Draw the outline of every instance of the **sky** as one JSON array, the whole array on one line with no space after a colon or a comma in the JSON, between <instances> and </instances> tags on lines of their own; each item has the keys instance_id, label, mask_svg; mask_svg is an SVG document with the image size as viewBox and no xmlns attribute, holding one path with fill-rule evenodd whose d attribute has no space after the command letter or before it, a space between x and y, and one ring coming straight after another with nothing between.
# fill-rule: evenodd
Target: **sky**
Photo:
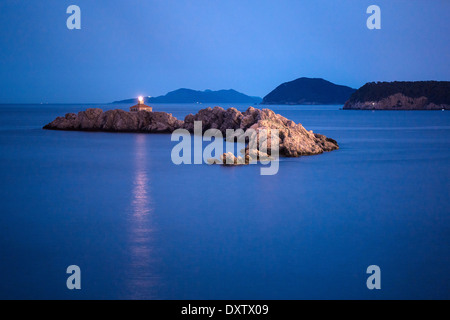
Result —
<instances>
[{"instance_id":1,"label":"sky","mask_svg":"<svg viewBox=\"0 0 450 320\"><path fill-rule=\"evenodd\" d=\"M249 95L263 97L280 84L301 77L323 78L332 82L358 88L367 82L384 81L450 80L450 1L446 0L345 0L125 0L0 0L0 103L104 103L139 96L157 96L179 88L202 90L234 89ZM367 7L374 4L381 8L381 30L369 30L366 25ZM69 30L65 24L69 16L66 12L68 5L78 5L81 10L81 30Z\"/></svg>"}]
</instances>

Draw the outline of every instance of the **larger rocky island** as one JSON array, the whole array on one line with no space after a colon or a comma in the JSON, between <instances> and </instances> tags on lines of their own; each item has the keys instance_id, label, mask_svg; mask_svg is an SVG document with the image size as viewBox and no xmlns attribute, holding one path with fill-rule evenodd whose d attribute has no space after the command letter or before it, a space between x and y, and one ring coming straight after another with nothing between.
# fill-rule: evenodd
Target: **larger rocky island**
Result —
<instances>
[{"instance_id":1,"label":"larger rocky island","mask_svg":"<svg viewBox=\"0 0 450 320\"><path fill-rule=\"evenodd\" d=\"M338 149L339 147L336 141L323 135L306 130L303 126L292 121L268 109L257 109L250 106L245 112L241 112L234 108L224 109L220 107L201 109L196 115L190 114L182 121L165 112L151 112L147 111L129 112L119 109L106 111L96 108L89 109L77 113L69 113L62 117L58 117L52 122L44 126L44 129L55 130L86 131L125 132L148 133L170 133L179 128L184 128L193 133L194 127L194 121L201 121L203 131L210 129L219 129L225 137L226 129L241 129L245 130L250 128L256 131L263 129L279 129L279 155L287 157L297 157L305 155L313 155Z\"/></svg>"},{"instance_id":2,"label":"larger rocky island","mask_svg":"<svg viewBox=\"0 0 450 320\"><path fill-rule=\"evenodd\" d=\"M440 109L450 110L450 81L428 81L406 82L395 82L372 82L366 84L355 92L345 104L344 109L369 110L442 110Z\"/></svg>"}]
</instances>

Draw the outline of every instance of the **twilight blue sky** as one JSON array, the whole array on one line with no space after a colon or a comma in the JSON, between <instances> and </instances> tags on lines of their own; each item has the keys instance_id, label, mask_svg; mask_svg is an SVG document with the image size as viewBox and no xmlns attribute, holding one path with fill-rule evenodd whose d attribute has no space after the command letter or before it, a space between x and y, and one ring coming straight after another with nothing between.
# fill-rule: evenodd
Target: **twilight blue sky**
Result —
<instances>
[{"instance_id":1,"label":"twilight blue sky","mask_svg":"<svg viewBox=\"0 0 450 320\"><path fill-rule=\"evenodd\" d=\"M450 1L446 0L346 0L145 0L0 0L0 103L23 103L44 102L57 103L108 102L143 95L157 96L181 87L203 90L232 88L250 95L264 96L281 83L300 77L322 77L333 82L357 88L369 81L416 80L450 80ZM68 30L66 26L66 8L73 3L80 6L82 14L82 30ZM382 30L368 30L366 8L372 4L380 5L382 12Z\"/></svg>"}]
</instances>

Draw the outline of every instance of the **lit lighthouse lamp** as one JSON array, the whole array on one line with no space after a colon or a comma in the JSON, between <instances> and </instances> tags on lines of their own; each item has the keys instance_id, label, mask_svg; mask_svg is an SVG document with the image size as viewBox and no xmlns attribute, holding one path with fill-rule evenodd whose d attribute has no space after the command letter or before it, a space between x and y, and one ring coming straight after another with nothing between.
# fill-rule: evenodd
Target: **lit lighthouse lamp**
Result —
<instances>
[{"instance_id":1,"label":"lit lighthouse lamp","mask_svg":"<svg viewBox=\"0 0 450 320\"><path fill-rule=\"evenodd\" d=\"M148 106L144 104L144 98L141 96L139 96L138 99L138 104L133 106L130 108L130 112L134 112L145 111L152 112L152 107Z\"/></svg>"}]
</instances>

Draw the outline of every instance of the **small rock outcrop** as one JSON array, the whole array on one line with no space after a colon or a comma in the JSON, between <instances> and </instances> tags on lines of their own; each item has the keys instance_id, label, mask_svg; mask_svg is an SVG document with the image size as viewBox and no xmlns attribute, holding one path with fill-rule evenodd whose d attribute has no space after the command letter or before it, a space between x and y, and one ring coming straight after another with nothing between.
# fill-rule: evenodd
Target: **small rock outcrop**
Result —
<instances>
[{"instance_id":1,"label":"small rock outcrop","mask_svg":"<svg viewBox=\"0 0 450 320\"><path fill-rule=\"evenodd\" d=\"M44 129L57 130L123 132L156 133L170 133L177 129L181 128L194 132L194 121L201 121L203 133L209 129L219 130L225 138L227 129L237 130L241 128L243 133L248 129L252 129L253 134L258 135L258 145L247 146L247 150L241 159L236 158L236 162L248 163L251 159L271 156L271 150L272 142L270 136L271 130L278 129L277 143L279 147L279 156L294 157L317 154L338 149L339 147L336 141L332 139L305 129L302 125L294 122L268 109L257 109L250 106L245 112L241 112L234 108L224 109L220 107L201 109L196 115L190 114L185 117L184 121L178 120L170 114L163 112L148 112L144 111L134 112L128 112L121 110L111 110L104 112L100 109L88 109L77 114L71 113L67 114L63 117L59 117L44 127ZM225 155L219 160L230 159L232 155ZM233 140L239 137L234 135Z\"/></svg>"},{"instance_id":2,"label":"small rock outcrop","mask_svg":"<svg viewBox=\"0 0 450 320\"><path fill-rule=\"evenodd\" d=\"M52 122L43 127L44 129L55 130L90 131L125 132L160 133L170 133L183 125L183 121L178 120L170 114L163 112L149 112L145 111L133 112L128 112L120 109L103 112L100 108L83 110L77 114L71 113L65 115L65 117L58 117Z\"/></svg>"}]
</instances>

